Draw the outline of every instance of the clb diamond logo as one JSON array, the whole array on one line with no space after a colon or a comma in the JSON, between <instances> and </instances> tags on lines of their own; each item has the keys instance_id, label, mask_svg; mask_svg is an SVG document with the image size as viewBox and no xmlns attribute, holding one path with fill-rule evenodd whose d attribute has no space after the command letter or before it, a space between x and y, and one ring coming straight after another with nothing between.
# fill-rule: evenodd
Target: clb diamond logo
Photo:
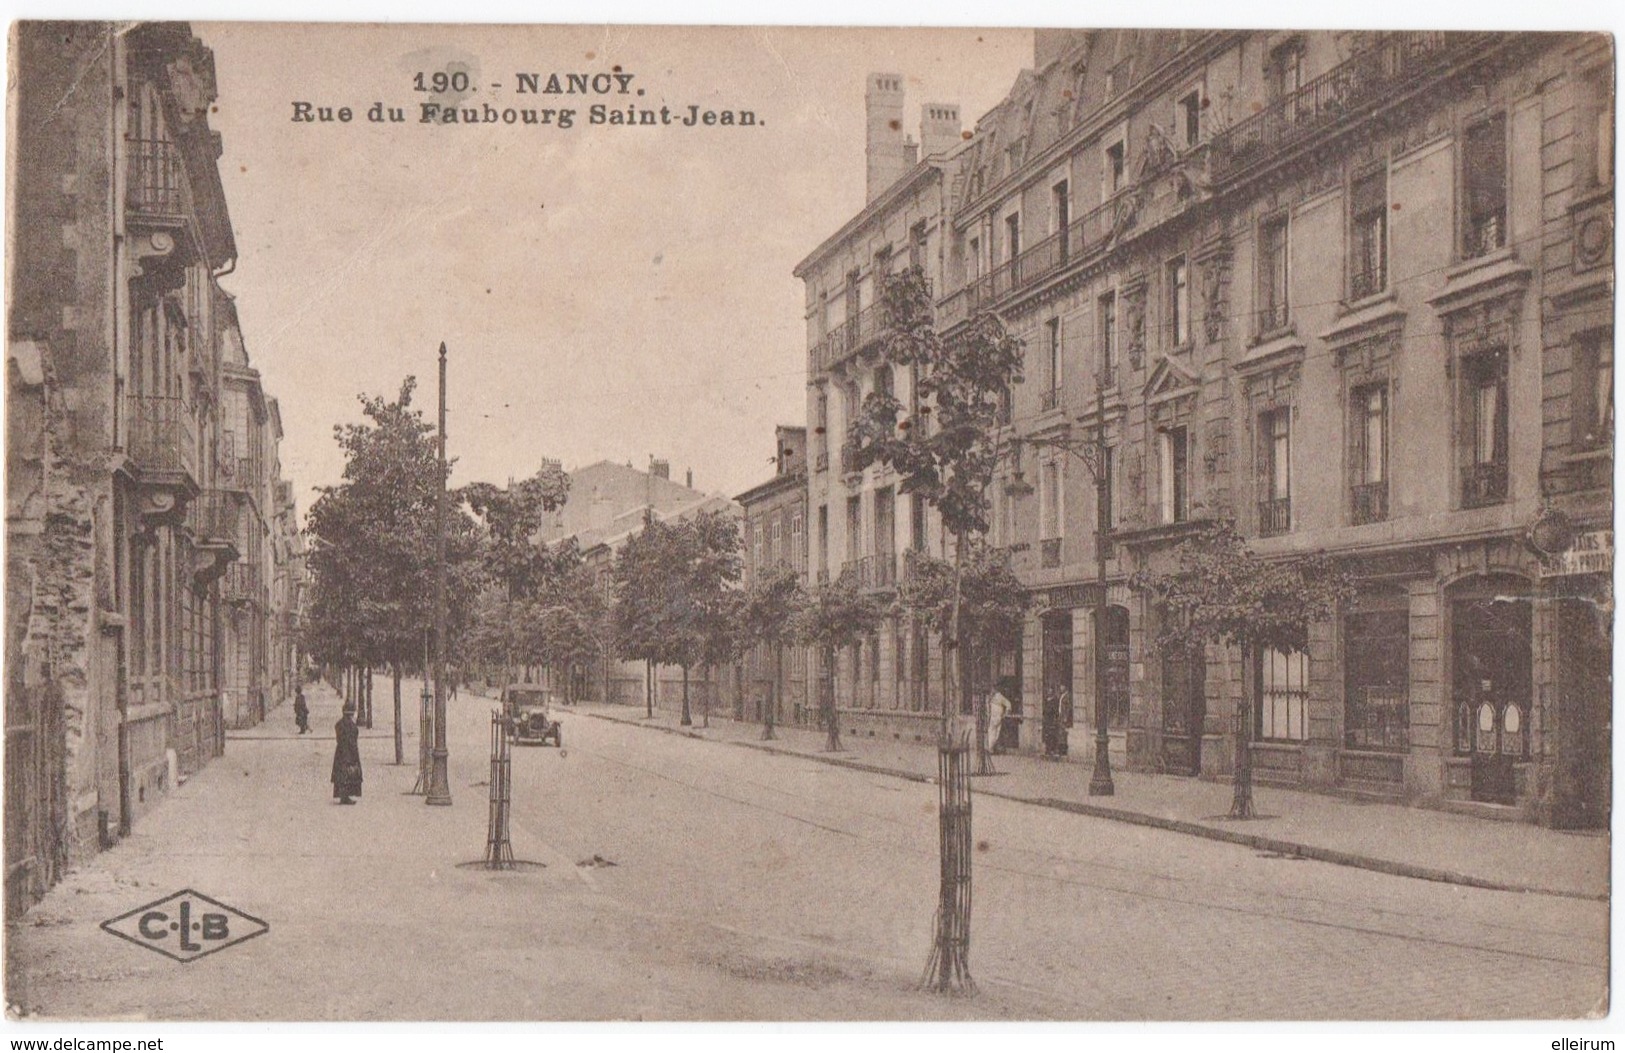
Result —
<instances>
[{"instance_id":1,"label":"clb diamond logo","mask_svg":"<svg viewBox=\"0 0 1625 1053\"><path fill-rule=\"evenodd\" d=\"M183 890L101 923L105 931L180 962L187 963L265 933L269 928L268 923L190 889Z\"/></svg>"}]
</instances>

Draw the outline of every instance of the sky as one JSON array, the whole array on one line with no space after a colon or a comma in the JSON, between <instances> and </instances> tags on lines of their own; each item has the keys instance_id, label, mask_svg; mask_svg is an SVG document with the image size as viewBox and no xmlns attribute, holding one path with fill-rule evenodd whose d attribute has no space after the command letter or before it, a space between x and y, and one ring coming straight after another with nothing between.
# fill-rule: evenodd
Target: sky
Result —
<instances>
[{"instance_id":1,"label":"sky","mask_svg":"<svg viewBox=\"0 0 1625 1053\"><path fill-rule=\"evenodd\" d=\"M528 476L549 456L572 468L605 459L645 466L650 455L670 461L674 478L691 468L697 489L735 494L772 474L773 425L805 422L804 290L792 267L864 205L864 83L872 70L905 75L907 131L916 136L921 103L959 102L967 127L1002 98L1031 56L1031 31L555 26L358 26L195 22L194 31L214 52L219 97L209 119L224 141L220 166L240 259L220 284L235 297L249 356L282 409L282 467L307 510L314 487L338 481L343 465L332 427L359 417L358 393L394 393L408 373L419 378L417 401L433 420L438 344L448 344L448 441L456 483ZM421 124L419 104L445 98L413 89L416 74L468 71L473 89L461 106L576 108L575 126ZM587 107L593 104L750 109L759 127L588 126ZM518 73L613 73L631 74L627 96L515 95ZM350 123L293 120L297 103L352 110ZM405 123L367 121L373 103L405 110Z\"/></svg>"}]
</instances>

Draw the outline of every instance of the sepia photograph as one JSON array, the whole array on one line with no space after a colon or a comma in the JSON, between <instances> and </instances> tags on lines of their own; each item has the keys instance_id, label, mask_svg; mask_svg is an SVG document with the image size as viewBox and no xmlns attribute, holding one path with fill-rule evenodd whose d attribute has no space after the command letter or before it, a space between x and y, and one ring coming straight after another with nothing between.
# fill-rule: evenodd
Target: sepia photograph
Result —
<instances>
[{"instance_id":1,"label":"sepia photograph","mask_svg":"<svg viewBox=\"0 0 1625 1053\"><path fill-rule=\"evenodd\" d=\"M1528 1049L1613 1049L1610 999L1614 452L1615 37L1603 30L1082 27L1045 28L25 20L11 23L6 51L4 981L7 1038L159 1035L148 1025L483 1023L1524 1023Z\"/></svg>"}]
</instances>

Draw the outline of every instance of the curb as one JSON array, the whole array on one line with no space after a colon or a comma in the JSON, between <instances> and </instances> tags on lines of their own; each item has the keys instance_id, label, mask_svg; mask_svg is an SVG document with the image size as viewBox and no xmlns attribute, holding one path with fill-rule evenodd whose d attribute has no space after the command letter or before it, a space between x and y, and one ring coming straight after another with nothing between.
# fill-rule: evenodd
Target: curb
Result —
<instances>
[{"instance_id":1,"label":"curb","mask_svg":"<svg viewBox=\"0 0 1625 1053\"><path fill-rule=\"evenodd\" d=\"M1548 896L1607 903L1610 895L1520 883L1500 882L1456 871L1386 859L1266 836L1222 829L1201 823L1047 797L1036 797L979 787L975 792L1003 800L1244 846L1258 850L1407 878L1494 891ZM751 749L770 754L800 758L839 767L926 784L936 781L932 776L821 754L812 754L758 742L709 738L697 732L597 713L581 713L589 718L710 742Z\"/></svg>"}]
</instances>

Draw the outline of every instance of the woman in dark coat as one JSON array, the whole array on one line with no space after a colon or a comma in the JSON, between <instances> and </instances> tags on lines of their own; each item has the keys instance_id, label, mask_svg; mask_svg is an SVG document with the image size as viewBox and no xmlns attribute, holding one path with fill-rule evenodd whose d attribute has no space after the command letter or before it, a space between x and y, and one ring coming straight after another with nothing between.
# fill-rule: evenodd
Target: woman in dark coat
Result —
<instances>
[{"instance_id":1,"label":"woman in dark coat","mask_svg":"<svg viewBox=\"0 0 1625 1053\"><path fill-rule=\"evenodd\" d=\"M340 799L339 803L347 805L356 803L352 799L361 795L363 778L358 745L359 738L357 725L354 721L355 705L347 702L343 708L341 719L335 725L336 745L331 774L334 796Z\"/></svg>"}]
</instances>

